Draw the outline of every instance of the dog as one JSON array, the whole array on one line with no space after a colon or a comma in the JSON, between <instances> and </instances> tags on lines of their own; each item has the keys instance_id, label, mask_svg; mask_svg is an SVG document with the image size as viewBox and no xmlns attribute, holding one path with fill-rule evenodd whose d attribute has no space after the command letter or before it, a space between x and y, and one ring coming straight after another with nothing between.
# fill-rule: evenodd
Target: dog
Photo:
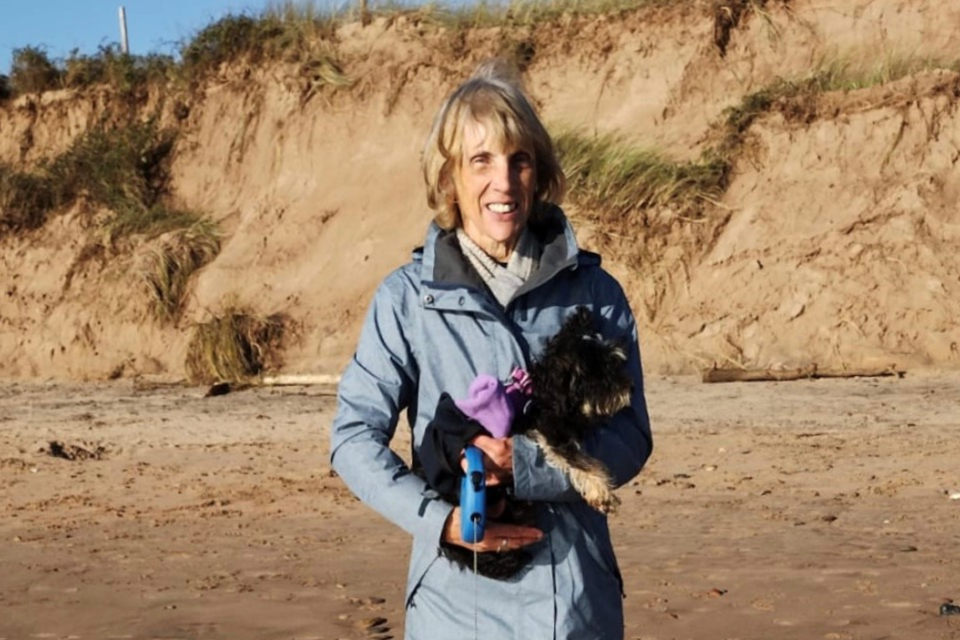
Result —
<instances>
[{"instance_id":1,"label":"dog","mask_svg":"<svg viewBox=\"0 0 960 640\"><path fill-rule=\"evenodd\" d=\"M633 382L626 367L627 357L626 347L621 340L607 340L599 333L591 311L581 305L565 322L558 333L548 341L543 352L532 364L529 371L531 386L529 407L514 420L513 434L532 437L544 452L547 463L567 473L573 486L589 505L605 513L615 512L620 500L613 494L613 482L603 463L583 452L582 443L594 428L630 404L633 388Z\"/></svg>"},{"instance_id":2,"label":"dog","mask_svg":"<svg viewBox=\"0 0 960 640\"><path fill-rule=\"evenodd\" d=\"M592 313L587 307L579 306L564 323L558 333L548 340L542 353L532 363L527 373L517 370L506 384L481 376L471 386L471 398L454 401L443 393L435 421L428 426L424 439L429 451L445 450L443 455L428 454L428 482L451 502L457 505L459 485L449 481L452 473L459 473L459 455L465 443L485 430L499 437L507 433L533 438L544 452L546 462L567 474L573 486L590 506L604 513L613 513L619 504L609 472L602 463L585 452L582 444L591 431L605 420L630 404L634 384L626 366L627 352L624 341L606 339L600 334ZM474 554L465 548L443 543L443 554L463 567L473 569L475 561L477 573L496 579L507 579L519 572L529 561L529 553L525 549ZM500 521L534 525L533 504L515 500L500 488L488 487L487 506L506 500L504 513L495 518ZM471 427L458 431L456 436L444 441L441 424L449 426L459 414ZM445 482L430 482L443 475Z\"/></svg>"}]
</instances>

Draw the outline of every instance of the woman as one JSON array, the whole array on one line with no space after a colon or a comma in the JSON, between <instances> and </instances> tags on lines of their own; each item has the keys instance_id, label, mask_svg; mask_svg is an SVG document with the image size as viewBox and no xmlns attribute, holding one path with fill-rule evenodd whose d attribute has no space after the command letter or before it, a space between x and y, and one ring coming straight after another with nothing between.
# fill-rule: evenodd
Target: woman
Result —
<instances>
[{"instance_id":1,"label":"woman","mask_svg":"<svg viewBox=\"0 0 960 640\"><path fill-rule=\"evenodd\" d=\"M523 436L500 438L477 436L473 443L483 451L488 484L511 486L515 498L536 504L536 527L488 520L484 540L473 546L460 538L460 508L442 499L388 447L404 409L413 430L414 468L423 435L443 392L463 398L477 374L492 374L505 381L515 367L528 364L578 305L590 307L605 336L624 338L630 346L628 364L636 383L631 403L583 443L585 450L604 463L618 487L638 474L652 450L635 323L622 289L601 267L598 255L579 250L572 230L559 206L566 185L550 138L523 92L493 64L484 66L446 99L435 119L422 160L429 206L438 212L413 260L385 278L374 297L354 357L343 374L332 438L332 464L358 497L414 537L406 599L406 640L482 637L489 640L565 638L615 640L623 637L622 583L605 516L586 505L563 473L548 465L536 443ZM533 558L528 567L509 581L492 580L461 569L440 553L441 542L487 553L525 548Z\"/></svg>"}]
</instances>

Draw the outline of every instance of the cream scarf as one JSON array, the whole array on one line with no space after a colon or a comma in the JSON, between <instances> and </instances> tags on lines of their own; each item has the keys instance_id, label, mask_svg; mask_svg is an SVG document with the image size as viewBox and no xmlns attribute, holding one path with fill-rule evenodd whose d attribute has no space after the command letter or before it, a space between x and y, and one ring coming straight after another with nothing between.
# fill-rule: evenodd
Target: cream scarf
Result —
<instances>
[{"instance_id":1,"label":"cream scarf","mask_svg":"<svg viewBox=\"0 0 960 640\"><path fill-rule=\"evenodd\" d=\"M506 265L500 264L483 251L474 241L469 238L461 227L456 231L462 252L489 288L501 306L505 307L516 292L538 268L541 254L540 244L528 229L524 229Z\"/></svg>"}]
</instances>

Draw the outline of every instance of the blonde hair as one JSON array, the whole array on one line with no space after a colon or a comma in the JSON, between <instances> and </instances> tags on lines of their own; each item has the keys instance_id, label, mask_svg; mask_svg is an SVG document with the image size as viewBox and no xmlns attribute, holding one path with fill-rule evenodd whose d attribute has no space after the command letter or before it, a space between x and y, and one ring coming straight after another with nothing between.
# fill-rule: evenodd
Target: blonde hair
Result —
<instances>
[{"instance_id":1,"label":"blonde hair","mask_svg":"<svg viewBox=\"0 0 960 640\"><path fill-rule=\"evenodd\" d=\"M462 222L454 188L453 175L462 161L464 128L470 122L482 123L499 145L526 150L533 155L536 169L536 182L531 220L537 220L542 203L561 204L567 183L556 156L552 140L520 86L518 80L499 59L484 63L443 102L435 118L423 151L422 168L427 190L427 203L436 212L435 221L440 227L448 230L461 226Z\"/></svg>"}]
</instances>

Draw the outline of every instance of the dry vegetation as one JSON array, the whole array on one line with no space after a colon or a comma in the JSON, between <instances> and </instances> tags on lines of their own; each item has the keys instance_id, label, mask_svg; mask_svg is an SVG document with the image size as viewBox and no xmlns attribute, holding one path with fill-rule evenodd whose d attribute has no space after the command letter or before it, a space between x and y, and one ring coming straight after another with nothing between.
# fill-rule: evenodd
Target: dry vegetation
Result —
<instances>
[{"instance_id":1,"label":"dry vegetation","mask_svg":"<svg viewBox=\"0 0 960 640\"><path fill-rule=\"evenodd\" d=\"M36 229L43 226L49 216L68 207L81 200L91 205L108 209L112 214L105 224L110 236L116 238L134 234L153 235L194 223L196 216L168 208L161 202L168 183L167 163L174 141L174 132L160 129L150 120L117 127L100 125L79 136L62 155L42 161L35 169L0 166L1 197L4 206L0 210L0 228L12 232Z\"/></svg>"},{"instance_id":2,"label":"dry vegetation","mask_svg":"<svg viewBox=\"0 0 960 640\"><path fill-rule=\"evenodd\" d=\"M142 276L152 296L152 307L155 318L162 323L176 323L180 318L184 306L190 280L193 274L215 258L220 249L220 235L215 225L206 220L200 220L186 228L178 230L166 236L159 245L151 251L142 272Z\"/></svg>"},{"instance_id":3,"label":"dry vegetation","mask_svg":"<svg viewBox=\"0 0 960 640\"><path fill-rule=\"evenodd\" d=\"M284 318L278 315L262 317L232 305L219 316L196 326L188 348L186 363L187 373L192 382L206 384L224 381L233 382L248 381L264 372L277 369L279 365L278 355L284 332Z\"/></svg>"}]
</instances>

